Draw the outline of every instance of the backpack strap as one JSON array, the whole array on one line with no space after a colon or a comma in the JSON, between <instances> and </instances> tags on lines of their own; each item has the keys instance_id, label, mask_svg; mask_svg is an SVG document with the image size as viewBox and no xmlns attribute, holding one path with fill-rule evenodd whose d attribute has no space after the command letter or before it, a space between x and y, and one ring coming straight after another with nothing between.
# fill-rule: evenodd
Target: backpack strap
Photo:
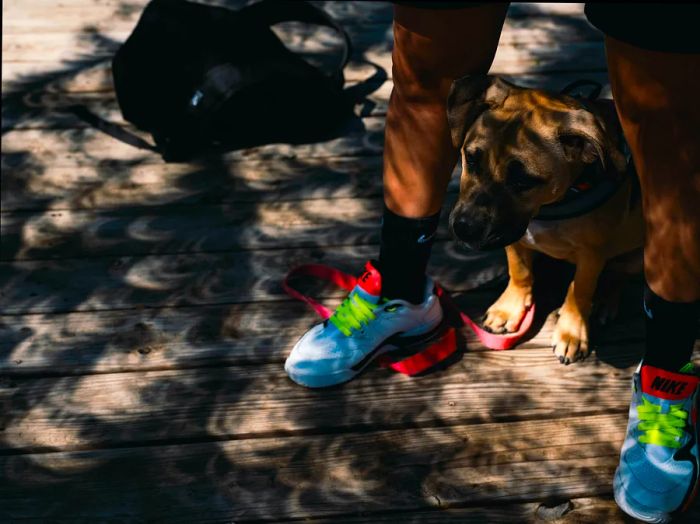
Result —
<instances>
[{"instance_id":1,"label":"backpack strap","mask_svg":"<svg viewBox=\"0 0 700 524\"><path fill-rule=\"evenodd\" d=\"M77 104L56 110L58 111L72 114L82 120L89 125L110 136L115 139L139 149L147 150L160 153L159 149L129 130L123 126L106 120L94 113L84 105Z\"/></svg>"},{"instance_id":2,"label":"backpack strap","mask_svg":"<svg viewBox=\"0 0 700 524\"><path fill-rule=\"evenodd\" d=\"M288 21L295 21L320 25L332 28L343 37L343 45L342 56L339 64L330 76L340 89L344 84L343 70L349 61L352 50L351 40L345 29L339 24L325 11L305 1L262 0L258 2L245 7L238 12L258 22L269 26Z\"/></svg>"}]
</instances>

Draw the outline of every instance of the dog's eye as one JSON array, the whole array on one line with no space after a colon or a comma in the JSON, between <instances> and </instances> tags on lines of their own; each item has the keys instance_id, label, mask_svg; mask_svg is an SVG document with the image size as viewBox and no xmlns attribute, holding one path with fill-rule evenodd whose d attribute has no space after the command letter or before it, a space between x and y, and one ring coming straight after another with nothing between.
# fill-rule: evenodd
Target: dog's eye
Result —
<instances>
[{"instance_id":1,"label":"dog's eye","mask_svg":"<svg viewBox=\"0 0 700 524\"><path fill-rule=\"evenodd\" d=\"M465 158L467 169L471 174L476 174L480 171L480 167L482 156L482 151L479 149L475 149L474 151L465 153Z\"/></svg>"},{"instance_id":2,"label":"dog's eye","mask_svg":"<svg viewBox=\"0 0 700 524\"><path fill-rule=\"evenodd\" d=\"M507 184L516 191L520 192L529 190L539 186L545 183L545 181L529 174L522 163L518 161L513 161L508 165L507 178Z\"/></svg>"}]
</instances>

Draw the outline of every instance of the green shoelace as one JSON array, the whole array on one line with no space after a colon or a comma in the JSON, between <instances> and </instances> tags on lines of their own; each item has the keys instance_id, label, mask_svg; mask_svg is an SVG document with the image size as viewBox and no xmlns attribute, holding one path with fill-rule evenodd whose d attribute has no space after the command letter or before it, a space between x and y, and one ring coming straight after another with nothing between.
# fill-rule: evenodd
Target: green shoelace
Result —
<instances>
[{"instance_id":1,"label":"green shoelace","mask_svg":"<svg viewBox=\"0 0 700 524\"><path fill-rule=\"evenodd\" d=\"M356 293L351 293L341 304L328 320L334 325L346 336L351 336L353 331L360 331L363 327L376 318L374 311L378 306L364 299Z\"/></svg>"},{"instance_id":2,"label":"green shoelace","mask_svg":"<svg viewBox=\"0 0 700 524\"><path fill-rule=\"evenodd\" d=\"M680 440L684 434L684 430L688 417L688 412L682 409L682 405L671 405L668 412L664 413L661 412L661 406L652 403L643 397L643 405L637 407L637 412L638 416L641 421L637 427L642 433L639 438L639 442L647 444L651 444L673 448L680 448L681 444Z\"/></svg>"}]
</instances>

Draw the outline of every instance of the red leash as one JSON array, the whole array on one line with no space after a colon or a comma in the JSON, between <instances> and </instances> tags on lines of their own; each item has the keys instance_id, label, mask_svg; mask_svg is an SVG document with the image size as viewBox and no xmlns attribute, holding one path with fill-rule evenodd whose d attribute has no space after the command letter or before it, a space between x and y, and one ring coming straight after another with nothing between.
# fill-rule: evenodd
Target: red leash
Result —
<instances>
[{"instance_id":1,"label":"red leash","mask_svg":"<svg viewBox=\"0 0 700 524\"><path fill-rule=\"evenodd\" d=\"M392 361L388 356L380 357L380 365L408 375L415 375L428 369L443 361L457 350L457 342L455 328L460 326L451 326L444 335L421 351L415 354L397 361ZM307 303L324 320L332 316L332 311L310 297L294 289L289 282L291 278L299 276L308 276L327 281L349 292L353 289L357 281L356 277L325 265L319 264L309 264L299 266L291 270L283 280L282 287L289 296ZM484 346L494 350L507 350L515 346L531 326L534 317L535 309L534 305L528 308L521 322L517 332L501 335L490 333L482 328L467 315L458 309L444 289L436 284L437 293L443 304L450 307L458 313L463 325L469 326L474 332Z\"/></svg>"}]
</instances>

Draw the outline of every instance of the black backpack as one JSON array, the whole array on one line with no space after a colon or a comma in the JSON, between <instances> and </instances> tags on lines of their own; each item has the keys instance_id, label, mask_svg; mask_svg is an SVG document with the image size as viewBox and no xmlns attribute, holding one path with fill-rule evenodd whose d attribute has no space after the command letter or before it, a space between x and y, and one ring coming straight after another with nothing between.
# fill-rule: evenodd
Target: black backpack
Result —
<instances>
[{"instance_id":1,"label":"black backpack","mask_svg":"<svg viewBox=\"0 0 700 524\"><path fill-rule=\"evenodd\" d=\"M117 99L125 119L153 135L157 150L167 160L181 161L212 150L227 150L275 142L297 143L324 140L352 114L352 101L343 92L344 77L342 71L352 53L348 34L323 11L306 2L264 0L236 11L178 0L152 0L145 9L135 29L113 58L112 69ZM344 43L340 64L330 75L315 67L285 47L269 26L284 21L301 21L331 27L342 35Z\"/></svg>"}]
</instances>

